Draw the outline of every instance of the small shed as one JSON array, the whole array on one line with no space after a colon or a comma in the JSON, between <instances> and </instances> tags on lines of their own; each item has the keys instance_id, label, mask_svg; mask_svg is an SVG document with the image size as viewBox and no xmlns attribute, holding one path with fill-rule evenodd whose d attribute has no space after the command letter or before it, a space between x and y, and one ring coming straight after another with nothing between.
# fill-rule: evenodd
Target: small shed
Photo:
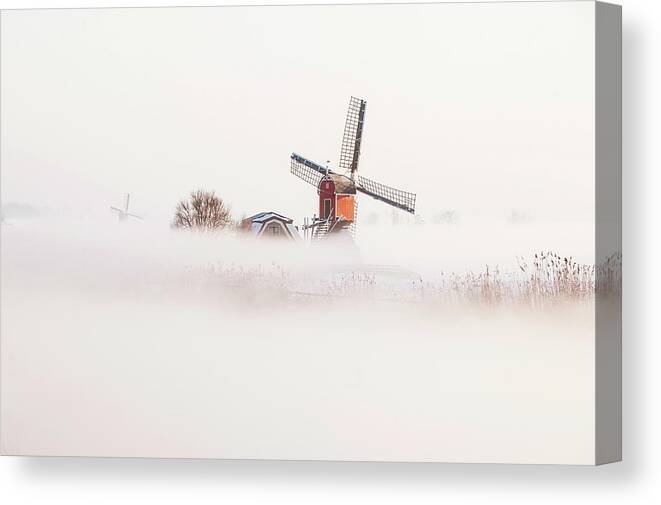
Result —
<instances>
[{"instance_id":1,"label":"small shed","mask_svg":"<svg viewBox=\"0 0 661 505\"><path fill-rule=\"evenodd\" d=\"M265 238L299 240L300 238L297 227L293 225L292 219L277 213L268 211L270 212L262 212L246 218L241 221L241 229L258 238Z\"/></svg>"}]
</instances>

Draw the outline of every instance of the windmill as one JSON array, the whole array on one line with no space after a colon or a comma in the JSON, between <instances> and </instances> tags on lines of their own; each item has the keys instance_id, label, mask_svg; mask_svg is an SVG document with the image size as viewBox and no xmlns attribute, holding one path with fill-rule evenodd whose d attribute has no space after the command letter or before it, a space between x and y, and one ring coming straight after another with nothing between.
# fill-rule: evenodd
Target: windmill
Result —
<instances>
[{"instance_id":1,"label":"windmill","mask_svg":"<svg viewBox=\"0 0 661 505\"><path fill-rule=\"evenodd\" d=\"M123 210L119 208L112 206L109 208L113 211L117 212L119 222L122 222L126 220L130 217L142 220L142 217L129 213L130 194L127 193L126 196L125 205Z\"/></svg>"},{"instance_id":2,"label":"windmill","mask_svg":"<svg viewBox=\"0 0 661 505\"><path fill-rule=\"evenodd\" d=\"M319 217L315 217L303 228L312 230L312 237L320 238L329 233L349 230L353 236L357 214L356 194L359 192L406 212L415 214L416 194L382 184L357 174L365 117L366 101L352 96L350 100L344 130L338 167L344 174L335 172L296 153L291 154L291 173L317 188L319 199Z\"/></svg>"}]
</instances>

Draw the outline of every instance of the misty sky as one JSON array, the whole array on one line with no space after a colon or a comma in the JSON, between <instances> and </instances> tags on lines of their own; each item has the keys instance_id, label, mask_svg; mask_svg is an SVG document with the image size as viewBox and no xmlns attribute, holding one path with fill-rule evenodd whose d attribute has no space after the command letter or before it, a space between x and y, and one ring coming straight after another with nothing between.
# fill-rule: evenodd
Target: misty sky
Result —
<instances>
[{"instance_id":1,"label":"misty sky","mask_svg":"<svg viewBox=\"0 0 661 505\"><path fill-rule=\"evenodd\" d=\"M594 126L594 5L589 2L548 3L129 9L21 11L2 12L2 193L2 204L13 202L102 214L131 191L135 211L153 219L169 219L177 200L195 187L213 189L230 203L238 216L271 209L299 219L315 212L315 190L289 173L289 155L293 150L322 163L337 164L346 108L351 94L368 100L360 174L418 194L418 210L423 217L448 209L483 215L500 215L515 209L548 218L590 218L593 204ZM362 199L363 212L385 210L384 205Z\"/></svg>"}]
</instances>

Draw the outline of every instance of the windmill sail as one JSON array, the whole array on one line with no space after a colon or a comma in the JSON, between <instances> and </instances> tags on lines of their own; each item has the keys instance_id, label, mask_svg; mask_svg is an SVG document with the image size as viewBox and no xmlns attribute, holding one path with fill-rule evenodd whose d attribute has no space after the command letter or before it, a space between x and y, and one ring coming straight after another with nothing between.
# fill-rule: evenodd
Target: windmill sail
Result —
<instances>
[{"instance_id":1,"label":"windmill sail","mask_svg":"<svg viewBox=\"0 0 661 505\"><path fill-rule=\"evenodd\" d=\"M141 220L143 219L139 216L128 212L129 210L130 198L130 194L126 194L124 209L123 210L114 206L110 206L110 210L117 212L118 217L119 221L125 221L129 217L136 218Z\"/></svg>"},{"instance_id":2,"label":"windmill sail","mask_svg":"<svg viewBox=\"0 0 661 505\"><path fill-rule=\"evenodd\" d=\"M334 173L324 167L295 153L292 153L291 158L291 173L312 185L318 187L321 180L325 175Z\"/></svg>"},{"instance_id":3,"label":"windmill sail","mask_svg":"<svg viewBox=\"0 0 661 505\"><path fill-rule=\"evenodd\" d=\"M397 189L371 180L358 175L356 183L356 190L368 195L376 199L410 213L414 215L415 211L416 194Z\"/></svg>"},{"instance_id":4,"label":"windmill sail","mask_svg":"<svg viewBox=\"0 0 661 505\"><path fill-rule=\"evenodd\" d=\"M339 164L340 168L351 173L352 178L358 167L364 120L366 105L366 101L352 96L350 101L346 119L341 149Z\"/></svg>"}]
</instances>

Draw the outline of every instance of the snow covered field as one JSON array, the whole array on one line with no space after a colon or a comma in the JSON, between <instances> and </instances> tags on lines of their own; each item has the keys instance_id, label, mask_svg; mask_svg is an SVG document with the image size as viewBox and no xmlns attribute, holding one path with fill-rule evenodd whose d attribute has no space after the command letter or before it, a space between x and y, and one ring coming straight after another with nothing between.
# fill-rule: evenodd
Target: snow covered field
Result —
<instances>
[{"instance_id":1,"label":"snow covered field","mask_svg":"<svg viewBox=\"0 0 661 505\"><path fill-rule=\"evenodd\" d=\"M403 267L379 269L374 261L360 267L349 263L340 250L260 242L183 234L138 225L101 227L96 221L69 223L25 221L2 227L2 446L5 453L213 457L373 459L401 458L412 460L503 461L591 462L594 454L594 302L589 298L540 310L523 307L446 306L421 300L411 304L375 294L373 283L409 290L431 265L413 271L417 258L401 255ZM365 275L367 291L341 289L342 278ZM291 291L336 292L336 296L281 296Z\"/></svg>"}]
</instances>

